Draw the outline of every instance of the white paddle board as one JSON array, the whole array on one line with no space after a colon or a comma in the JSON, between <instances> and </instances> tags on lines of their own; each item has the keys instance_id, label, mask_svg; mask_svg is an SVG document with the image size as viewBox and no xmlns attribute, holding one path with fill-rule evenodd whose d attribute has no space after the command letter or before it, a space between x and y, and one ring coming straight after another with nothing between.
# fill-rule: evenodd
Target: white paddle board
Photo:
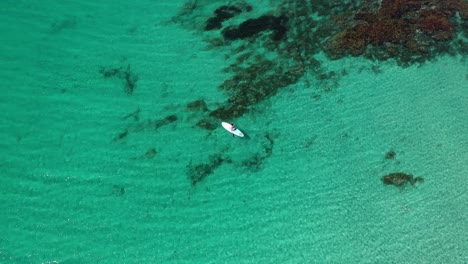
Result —
<instances>
[{"instance_id":1,"label":"white paddle board","mask_svg":"<svg viewBox=\"0 0 468 264\"><path fill-rule=\"evenodd\" d=\"M236 136L240 137L244 137L244 134L238 129L237 128L234 130L230 129L232 128L232 125L231 124L226 122L223 122L221 123L224 128L228 131Z\"/></svg>"}]
</instances>

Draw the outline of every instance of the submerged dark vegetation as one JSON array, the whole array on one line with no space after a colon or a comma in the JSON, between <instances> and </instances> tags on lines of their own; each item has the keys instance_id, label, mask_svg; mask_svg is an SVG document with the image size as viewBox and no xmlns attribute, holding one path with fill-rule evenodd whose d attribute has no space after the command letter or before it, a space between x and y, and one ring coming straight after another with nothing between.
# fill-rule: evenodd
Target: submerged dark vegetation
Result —
<instances>
[{"instance_id":1,"label":"submerged dark vegetation","mask_svg":"<svg viewBox=\"0 0 468 264\"><path fill-rule=\"evenodd\" d=\"M468 26L468 2L461 0L398 0L364 1L351 0L339 2L335 1L323 1L290 0L281 2L269 12L259 15L254 15L254 2L250 3L242 1L220 6L213 10L196 1L187 2L173 21L205 32L205 40L215 49L220 46L232 47L232 53L228 56L235 59L225 71L232 73L232 77L226 80L218 87L229 95L229 99L222 105L210 111L209 116L218 119L232 119L240 117L260 102L276 94L278 90L294 83L305 76L314 78L319 81L331 80L335 84L339 76L334 72L327 72L320 61L315 58L317 54L323 52L331 59L337 59L347 56L363 56L373 61L393 59L403 67L433 59L440 54L468 54L467 30ZM194 21L201 13L207 16L203 27L197 27Z\"/></svg>"},{"instance_id":2,"label":"submerged dark vegetation","mask_svg":"<svg viewBox=\"0 0 468 264\"><path fill-rule=\"evenodd\" d=\"M368 0L329 1L291 0L278 1L278 5L268 12L261 14L255 12L255 2L239 1L221 5L213 9L213 5L194 0L186 3L173 21L183 26L199 31L211 48L231 47L231 52L225 56L230 65L222 70L232 75L217 87L228 95L228 99L213 109L209 109L206 102L200 99L187 104L188 111L197 111L202 114L195 126L210 131L215 129L219 120L233 120L254 109L256 105L278 93L278 91L302 79L307 83L314 82L320 84L315 99L319 101L321 92L325 94L337 87L340 76L346 75L346 68L339 72L327 71L316 54L323 53L330 59L335 60L348 56L361 56L375 62L389 60L393 60L402 67L433 60L440 55L459 55L466 56L468 52L468 2L463 0ZM189 171L196 174L190 176L193 186L226 160L220 153L217 158L212 158L209 163L192 167ZM422 178L403 173L393 173L382 177L382 183L399 187L422 181ZM257 154L243 164L254 168L271 154ZM203 26L195 23L201 14L206 16ZM393 150L386 154L385 159L393 159L396 154ZM375 65L371 70L377 74L381 72Z\"/></svg>"},{"instance_id":3,"label":"submerged dark vegetation","mask_svg":"<svg viewBox=\"0 0 468 264\"><path fill-rule=\"evenodd\" d=\"M402 67L433 60L440 55L468 55L468 2L463 0L359 0L337 1L283 0L267 12L261 13L256 10L256 1L235 1L215 7L214 2L193 0L186 3L172 21L200 33L210 48L230 51L226 56L228 66L222 70L231 76L217 87L226 93L228 99L211 109L202 98L186 104L186 110L197 116L199 120L193 125L211 132L217 127L219 120L234 120L253 110L258 104L275 95L282 89L301 80L308 84L312 82L318 84L313 98L317 100L337 87L340 78L348 73L345 68L340 72L328 71L320 60L318 54L324 54L330 59L335 60L349 56L362 56L374 62L392 60ZM195 165L187 165L188 177L194 186L223 164L233 162L223 152L211 156L206 162ZM130 95L135 91L137 78L129 66L101 68L100 72L104 78L115 77L124 80L125 92ZM131 132L150 128L156 130L177 121L175 114L160 119L137 123L120 133L114 140L123 140ZM270 135L265 135L266 141L264 149L249 159L241 163L252 170L258 169L272 153L273 139ZM421 180L403 173L394 173L382 177L383 183L400 187L408 183L413 184ZM393 159L396 153L390 150L384 159ZM376 74L380 73L378 66L373 66L372 71Z\"/></svg>"}]
</instances>

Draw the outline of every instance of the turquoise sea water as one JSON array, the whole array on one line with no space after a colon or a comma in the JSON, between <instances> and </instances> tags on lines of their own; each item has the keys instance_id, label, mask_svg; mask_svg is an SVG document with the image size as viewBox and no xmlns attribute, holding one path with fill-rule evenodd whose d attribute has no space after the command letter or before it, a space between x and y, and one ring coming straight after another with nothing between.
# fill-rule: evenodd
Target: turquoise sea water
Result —
<instances>
[{"instance_id":1,"label":"turquoise sea water","mask_svg":"<svg viewBox=\"0 0 468 264\"><path fill-rule=\"evenodd\" d=\"M211 49L200 32L174 20L184 5L184 1L17 1L5 0L0 5L1 40L0 45L1 166L0 189L0 263L468 263L468 257L468 108L468 62L462 56L442 56L433 61L404 68L392 62L371 62L360 57L330 61L322 54L315 55L328 70L340 73L339 80L318 81L309 75L256 106L234 122L249 138L233 138L220 126L213 130L206 130L196 126L203 113L187 110L188 103L202 98L211 110L227 99L226 94L217 88L230 74L221 69L227 66L226 48ZM382 184L381 177L393 172L404 172L425 178L423 183L401 189ZM206 164L220 154L224 161L194 187L189 177L198 164ZM268 8L271 2L260 0L255 9ZM397 153L393 159L384 158L389 151ZM214 2L212 9L224 2Z\"/></svg>"}]
</instances>

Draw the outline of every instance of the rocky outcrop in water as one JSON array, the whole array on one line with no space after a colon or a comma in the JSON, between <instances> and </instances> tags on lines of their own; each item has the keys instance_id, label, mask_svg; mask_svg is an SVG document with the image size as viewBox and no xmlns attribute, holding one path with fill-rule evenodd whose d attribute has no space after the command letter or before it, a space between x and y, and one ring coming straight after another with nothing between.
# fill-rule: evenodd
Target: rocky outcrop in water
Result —
<instances>
[{"instance_id":1,"label":"rocky outcrop in water","mask_svg":"<svg viewBox=\"0 0 468 264\"><path fill-rule=\"evenodd\" d=\"M424 179L421 177L415 177L412 175L404 173L399 172L397 173L391 173L386 175L382 177L382 182L386 185L393 185L397 187L404 187L409 184L414 185L419 182L424 182Z\"/></svg>"}]
</instances>

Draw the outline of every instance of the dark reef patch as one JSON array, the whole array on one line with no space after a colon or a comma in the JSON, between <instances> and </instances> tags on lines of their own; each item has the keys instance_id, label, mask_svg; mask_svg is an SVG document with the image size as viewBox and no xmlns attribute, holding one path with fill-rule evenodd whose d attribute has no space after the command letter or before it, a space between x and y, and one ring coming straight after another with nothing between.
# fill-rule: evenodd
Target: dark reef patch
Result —
<instances>
[{"instance_id":1,"label":"dark reef patch","mask_svg":"<svg viewBox=\"0 0 468 264\"><path fill-rule=\"evenodd\" d=\"M227 67L221 69L227 77L218 87L227 96L224 101L209 104L217 106L210 109L201 101L188 105L187 110L194 111L192 115L201 115L196 126L208 130L215 129L219 120L234 120L256 109L258 105L276 95L289 86L303 80L305 89L310 88L312 100L321 100L332 94L339 85L340 79L352 72L345 69L329 70L320 58L324 52L328 58L337 59L349 56L362 56L373 61L381 61L392 59L399 65L403 67L413 64L419 64L445 54L468 54L467 34L468 22L467 1L455 0L365 0L331 1L319 0L315 1L301 0L289 1L276 1L276 6L271 2L272 9L263 13L243 12L240 16L237 8L218 7L213 19L213 3L194 1L187 3L172 21L201 34L201 38L213 52L224 52ZM241 161L242 165L253 170L261 169L266 158L270 157L274 150L274 137L266 134L262 139L262 148L248 159ZM190 167L192 172L190 178L193 185L202 180L221 164L223 158L210 158L210 162ZM383 184L402 186L422 182L422 178L402 173L394 173L382 177ZM365 68L376 74L382 73L378 62L374 62ZM395 152L386 155L386 163L398 163ZM310 148L314 143L315 138L311 138L304 143L305 148ZM236 3L228 5L238 7ZM301 87L294 87L295 91Z\"/></svg>"},{"instance_id":2,"label":"dark reef patch","mask_svg":"<svg viewBox=\"0 0 468 264\"><path fill-rule=\"evenodd\" d=\"M385 159L394 159L396 155L396 152L392 150L388 151L385 155Z\"/></svg>"},{"instance_id":3,"label":"dark reef patch","mask_svg":"<svg viewBox=\"0 0 468 264\"><path fill-rule=\"evenodd\" d=\"M308 86L311 78L315 79L314 87L320 92L329 92L338 87L340 78L346 74L326 70L316 55L325 52L329 58L338 59L347 56L364 56L372 60L385 60L394 58L399 65L406 66L412 63L420 63L433 58L440 54L468 54L468 45L466 40L457 35L466 35L468 2L460 0L401 0L365 1L351 0L344 2L295 0L297 1L280 1L273 9L258 16L248 12L247 4L232 4L219 6L214 12L215 16L207 19L214 25L208 26L211 32L203 38L214 50L221 46L233 46L231 54L226 54L226 58L231 64L222 71L233 74L218 87L225 91L229 98L221 105L209 112L211 117L222 119L235 119L250 111L259 103L277 94L279 90L303 79ZM205 5L198 2L189 2L183 6L184 12L180 12L172 21L193 29L200 14L212 14ZM236 25L225 26L222 22L239 14L241 11L245 20ZM376 74L381 72L380 68L374 65L371 69ZM261 34L267 32L271 34Z\"/></svg>"},{"instance_id":4,"label":"dark reef patch","mask_svg":"<svg viewBox=\"0 0 468 264\"><path fill-rule=\"evenodd\" d=\"M225 104L210 112L210 116L222 119L233 119L241 116L248 111L250 107L276 94L280 88L287 86L296 82L302 74L285 71L289 74L282 74L283 70L282 66L274 63L273 61L264 59L254 64L247 66L244 70L243 68L236 70L237 74L223 83L219 88L225 90L230 97Z\"/></svg>"},{"instance_id":5,"label":"dark reef patch","mask_svg":"<svg viewBox=\"0 0 468 264\"><path fill-rule=\"evenodd\" d=\"M244 39L252 37L260 33L261 32L269 30L273 31L272 40L277 41L282 40L288 30L286 26L288 19L287 17L283 15L277 17L269 15L265 15L258 18L250 19L243 22L237 27L232 26L232 27L225 28L222 32L223 37L227 40L233 40Z\"/></svg>"},{"instance_id":6,"label":"dark reef patch","mask_svg":"<svg viewBox=\"0 0 468 264\"><path fill-rule=\"evenodd\" d=\"M228 158L223 157L223 156L219 154L217 155L213 155L209 157L209 162L207 163L202 163L194 165L191 163L186 166L187 171L187 175L190 181L192 186L195 186L202 181L208 176L213 173L214 173L215 169L222 165L224 161L225 162L230 162L230 159Z\"/></svg>"},{"instance_id":7,"label":"dark reef patch","mask_svg":"<svg viewBox=\"0 0 468 264\"><path fill-rule=\"evenodd\" d=\"M393 185L400 188L407 186L409 184L414 185L418 182L424 182L424 179L421 177L415 177L412 175L399 172L400 173L391 173L384 176L383 176L381 180L382 180L383 184L388 185Z\"/></svg>"},{"instance_id":8,"label":"dark reef patch","mask_svg":"<svg viewBox=\"0 0 468 264\"><path fill-rule=\"evenodd\" d=\"M379 6L376 2L372 5L366 4L352 11L355 15L350 19L349 14L343 14L335 18L332 31L334 35L325 42L325 51L330 58L337 59L348 55L357 56L362 55L375 60L385 60L393 57L401 65L408 65L416 62L420 63L434 58L440 54L452 54L456 53L467 54L462 49L449 45L449 41L456 39L455 31L461 27L461 23L456 18L456 13L460 14L462 20L466 20L465 14L468 7L468 2L461 0L431 0L427 1L409 0L383 0ZM459 39L456 41L466 43L466 41Z\"/></svg>"},{"instance_id":9,"label":"dark reef patch","mask_svg":"<svg viewBox=\"0 0 468 264\"><path fill-rule=\"evenodd\" d=\"M253 10L251 6L246 4L239 4L235 5L224 5L218 8L213 12L215 16L210 18L206 21L205 30L208 31L221 28L224 21L228 20L245 11L249 12L249 11Z\"/></svg>"},{"instance_id":10,"label":"dark reef patch","mask_svg":"<svg viewBox=\"0 0 468 264\"><path fill-rule=\"evenodd\" d=\"M191 111L196 112L198 112L198 118L200 113L202 113L202 116L200 120L196 123L196 127L197 127L211 131L216 129L217 128L218 120L215 119L206 115L205 113L209 111L208 107L206 103L203 99L198 99L187 104L186 108Z\"/></svg>"},{"instance_id":11,"label":"dark reef patch","mask_svg":"<svg viewBox=\"0 0 468 264\"><path fill-rule=\"evenodd\" d=\"M138 76L137 76L131 71L131 67L129 63L126 67L121 66L119 67L100 67L99 72L104 78L107 78L116 77L124 81L124 89L125 93L129 95L133 94L134 91L136 87L136 83L138 80Z\"/></svg>"},{"instance_id":12,"label":"dark reef patch","mask_svg":"<svg viewBox=\"0 0 468 264\"><path fill-rule=\"evenodd\" d=\"M221 119L235 119L254 109L257 104L277 94L281 89L295 83L306 75L305 83L310 85L309 77L316 78L318 85L323 84L323 91L331 91L338 86L338 81L341 76L333 72L329 72L322 67L322 63L313 56L322 51L323 42L330 34L332 25L328 21L341 11L353 8L358 5L354 0L349 3L338 5L331 4L327 1L313 1L299 0L294 2L288 1L282 1L275 9L255 17L249 16L250 13L244 13L245 20L236 26L225 26L215 30L204 38L211 48L216 49L221 46L233 46L231 54L227 54L226 58L231 64L222 71L233 74L220 85L220 89L226 92L229 98L221 105L209 113L209 117ZM181 12L171 21L193 28L198 14L205 13L203 4L186 4ZM327 18L313 19L318 9ZM225 15L229 17L238 11L233 9ZM213 33L221 35L213 37ZM240 9L248 11L245 7ZM225 9L220 7L220 12ZM239 7L239 3L234 6Z\"/></svg>"}]
</instances>

